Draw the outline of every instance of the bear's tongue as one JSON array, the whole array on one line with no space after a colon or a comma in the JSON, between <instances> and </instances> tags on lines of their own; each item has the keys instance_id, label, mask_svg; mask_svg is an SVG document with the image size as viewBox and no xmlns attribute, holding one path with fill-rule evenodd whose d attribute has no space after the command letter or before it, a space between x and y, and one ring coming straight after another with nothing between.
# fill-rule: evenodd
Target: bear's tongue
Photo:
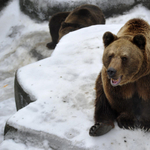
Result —
<instances>
[{"instance_id":1,"label":"bear's tongue","mask_svg":"<svg viewBox=\"0 0 150 150\"><path fill-rule=\"evenodd\" d=\"M111 78L111 85L113 86L117 86L121 81L121 77L120 77L116 80L115 80Z\"/></svg>"}]
</instances>

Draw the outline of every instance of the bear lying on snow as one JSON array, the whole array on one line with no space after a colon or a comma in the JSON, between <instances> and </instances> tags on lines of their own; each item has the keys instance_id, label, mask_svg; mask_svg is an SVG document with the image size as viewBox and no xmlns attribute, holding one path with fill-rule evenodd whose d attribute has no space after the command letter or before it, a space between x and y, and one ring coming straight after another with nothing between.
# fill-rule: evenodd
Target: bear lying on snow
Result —
<instances>
[{"instance_id":1,"label":"bear lying on snow","mask_svg":"<svg viewBox=\"0 0 150 150\"><path fill-rule=\"evenodd\" d=\"M127 22L120 30L116 36L110 32L106 32L103 36L103 42L105 47L103 57L103 66L101 71L97 79L96 84L96 89L95 112L95 125L90 128L89 134L92 136L97 136L102 135L114 128L114 121L116 120L120 128L131 129L140 128L146 131L150 131L150 25L142 19L132 19Z\"/></svg>"},{"instance_id":2,"label":"bear lying on snow","mask_svg":"<svg viewBox=\"0 0 150 150\"><path fill-rule=\"evenodd\" d=\"M81 28L86 27L93 25L100 24L105 24L105 19L103 14L100 8L94 5L92 5L86 4L88 5L83 5L76 8L71 12L66 12L58 13L51 17L49 24L50 35L52 36L52 42L46 44L49 49L54 49L56 45L61 38L62 37L68 33L72 31L74 31Z\"/></svg>"}]
</instances>

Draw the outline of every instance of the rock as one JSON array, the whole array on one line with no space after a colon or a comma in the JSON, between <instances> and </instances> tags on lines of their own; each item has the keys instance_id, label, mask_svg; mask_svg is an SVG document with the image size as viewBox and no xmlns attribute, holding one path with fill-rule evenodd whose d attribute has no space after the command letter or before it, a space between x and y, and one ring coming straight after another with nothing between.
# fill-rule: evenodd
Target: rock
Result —
<instances>
[{"instance_id":1,"label":"rock","mask_svg":"<svg viewBox=\"0 0 150 150\"><path fill-rule=\"evenodd\" d=\"M73 5L75 6L69 6L69 3L67 2L63 2L63 4L60 0L60 2L55 2L47 1L49 0L43 2L43 1L38 0L34 2L35 1L29 0L19 0L20 7L23 12L32 18L35 19L39 21L49 20L50 16L58 12L60 12L69 11L73 9L77 6L81 4L83 3L81 2L79 2L78 5L76 4Z\"/></svg>"},{"instance_id":2,"label":"rock","mask_svg":"<svg viewBox=\"0 0 150 150\"><path fill-rule=\"evenodd\" d=\"M32 1L34 0L19 0L21 10L26 14L30 16L30 17L39 21L49 20L50 16L58 12L70 11L74 9L76 7L83 4L93 4L99 6L102 10L106 18L110 17L117 14L121 14L124 12L129 10L138 4L143 4L145 7L150 8L150 5L149 0L145 0L141 1L137 0L123 0L125 1L119 0L108 1L102 0L92 0L94 1L86 0L77 1L75 0L65 0L61 1L57 0L54 1L50 0L44 0L44 2L40 0Z\"/></svg>"},{"instance_id":3,"label":"rock","mask_svg":"<svg viewBox=\"0 0 150 150\"><path fill-rule=\"evenodd\" d=\"M0 0L0 11L5 7L10 0Z\"/></svg>"}]
</instances>

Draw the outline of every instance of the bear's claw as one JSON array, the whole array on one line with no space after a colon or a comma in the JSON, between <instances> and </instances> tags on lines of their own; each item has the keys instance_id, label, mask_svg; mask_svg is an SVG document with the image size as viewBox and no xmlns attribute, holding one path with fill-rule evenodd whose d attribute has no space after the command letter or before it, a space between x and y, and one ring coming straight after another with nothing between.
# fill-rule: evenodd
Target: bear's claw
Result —
<instances>
[{"instance_id":1,"label":"bear's claw","mask_svg":"<svg viewBox=\"0 0 150 150\"><path fill-rule=\"evenodd\" d=\"M107 133L108 132L113 128L114 128L114 126L110 124L102 123L97 122L97 123L90 128L89 133L90 136L99 136Z\"/></svg>"},{"instance_id":2,"label":"bear's claw","mask_svg":"<svg viewBox=\"0 0 150 150\"><path fill-rule=\"evenodd\" d=\"M142 121L140 127L142 131L146 132L150 132L150 122L145 122L143 123Z\"/></svg>"},{"instance_id":3,"label":"bear's claw","mask_svg":"<svg viewBox=\"0 0 150 150\"><path fill-rule=\"evenodd\" d=\"M119 127L125 129L133 130L137 128L139 123L137 121L135 118L128 114L123 113L117 118L116 122L117 121Z\"/></svg>"}]
</instances>

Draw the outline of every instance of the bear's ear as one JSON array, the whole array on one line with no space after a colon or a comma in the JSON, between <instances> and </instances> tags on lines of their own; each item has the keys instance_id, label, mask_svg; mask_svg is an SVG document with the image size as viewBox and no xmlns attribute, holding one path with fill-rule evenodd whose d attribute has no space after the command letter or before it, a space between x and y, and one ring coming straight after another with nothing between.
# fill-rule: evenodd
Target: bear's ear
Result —
<instances>
[{"instance_id":1,"label":"bear's ear","mask_svg":"<svg viewBox=\"0 0 150 150\"><path fill-rule=\"evenodd\" d=\"M145 36L141 34L136 34L138 35L135 35L133 39L133 43L139 47L141 49L145 49L146 41L146 40Z\"/></svg>"},{"instance_id":2,"label":"bear's ear","mask_svg":"<svg viewBox=\"0 0 150 150\"><path fill-rule=\"evenodd\" d=\"M117 36L113 34L110 32L105 32L103 36L103 41L105 48L110 44L117 39Z\"/></svg>"}]
</instances>

